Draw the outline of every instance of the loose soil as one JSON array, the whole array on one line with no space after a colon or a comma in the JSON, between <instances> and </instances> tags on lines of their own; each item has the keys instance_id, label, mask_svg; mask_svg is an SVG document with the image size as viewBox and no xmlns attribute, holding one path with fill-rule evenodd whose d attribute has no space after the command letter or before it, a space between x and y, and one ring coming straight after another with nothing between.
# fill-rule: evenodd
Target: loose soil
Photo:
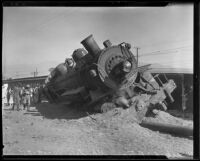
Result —
<instances>
[{"instance_id":1,"label":"loose soil","mask_svg":"<svg viewBox=\"0 0 200 161\"><path fill-rule=\"evenodd\" d=\"M61 105L49 104L47 101L31 107L31 111L27 112L27 110L13 111L7 106L3 106L2 112L3 126L3 155L164 155L170 158L192 158L193 154L193 138L187 138L168 134L142 127L136 122L129 109L124 110L122 109L115 109L104 114L96 113L87 113L80 108L75 108L67 107L67 105ZM163 122L191 127L193 127L193 121L175 117L165 112L160 111L155 118L146 118L159 122Z\"/></svg>"}]
</instances>

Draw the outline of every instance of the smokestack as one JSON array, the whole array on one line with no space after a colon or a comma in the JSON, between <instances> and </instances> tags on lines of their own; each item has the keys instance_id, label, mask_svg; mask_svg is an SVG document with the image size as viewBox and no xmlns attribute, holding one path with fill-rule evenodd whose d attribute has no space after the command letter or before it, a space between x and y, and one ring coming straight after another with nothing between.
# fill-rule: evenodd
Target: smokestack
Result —
<instances>
[{"instance_id":1,"label":"smokestack","mask_svg":"<svg viewBox=\"0 0 200 161\"><path fill-rule=\"evenodd\" d=\"M81 42L81 43L85 48L88 52L90 54L95 57L101 50L96 42L93 37L93 35L91 35L89 36L82 41Z\"/></svg>"}]
</instances>

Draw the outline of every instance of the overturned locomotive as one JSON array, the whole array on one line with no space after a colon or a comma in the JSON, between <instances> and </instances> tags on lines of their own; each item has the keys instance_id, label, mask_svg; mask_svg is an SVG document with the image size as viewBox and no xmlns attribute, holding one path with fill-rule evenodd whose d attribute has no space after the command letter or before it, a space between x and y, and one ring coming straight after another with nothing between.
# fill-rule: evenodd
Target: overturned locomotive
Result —
<instances>
[{"instance_id":1,"label":"overturned locomotive","mask_svg":"<svg viewBox=\"0 0 200 161\"><path fill-rule=\"evenodd\" d=\"M167 101L174 102L173 98L171 94L176 87L176 85L173 80L166 79L165 83L160 82L158 75L154 76L149 72L150 64L143 66L138 66L138 58L131 51L131 45L124 42L118 45L113 45L109 40L103 41L104 49L100 49L100 48L94 39L92 35L90 35L81 42L87 51L76 49L72 56L75 65L72 70L62 71L62 74L48 81L43 88L43 92L49 102L58 103L81 103L83 108L91 108L105 112L114 108L120 107L127 108L134 106L136 113L142 118L148 110L152 110L156 108L161 108L165 110L167 109Z\"/></svg>"}]
</instances>

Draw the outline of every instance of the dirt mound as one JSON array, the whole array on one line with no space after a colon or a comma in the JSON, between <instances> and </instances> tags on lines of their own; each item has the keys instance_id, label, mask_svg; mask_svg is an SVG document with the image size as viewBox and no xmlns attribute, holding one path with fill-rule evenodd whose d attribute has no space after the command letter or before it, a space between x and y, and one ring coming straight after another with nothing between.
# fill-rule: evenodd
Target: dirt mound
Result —
<instances>
[{"instance_id":1,"label":"dirt mound","mask_svg":"<svg viewBox=\"0 0 200 161\"><path fill-rule=\"evenodd\" d=\"M89 116L93 122L94 121L98 122L102 124L102 126L109 127L121 127L125 125L132 124L139 124L138 120L137 119L135 111L133 109L129 108L128 109L116 108L106 113L100 114L93 114L89 115ZM145 122L146 121L158 123L169 124L178 126L183 127L193 128L193 121L189 120L183 120L185 119L175 117L168 113L163 111L158 111L157 114L149 117L144 117ZM83 119L85 119L84 117Z\"/></svg>"},{"instance_id":2,"label":"dirt mound","mask_svg":"<svg viewBox=\"0 0 200 161\"><path fill-rule=\"evenodd\" d=\"M123 146L125 150L122 151L126 154L141 155L164 155L170 158L174 158L178 157L179 158L183 157L182 154L184 154L191 157L192 153L191 149L192 149L191 139L189 139L171 135L167 133L161 133L158 131L152 131L151 129L145 128L139 125L135 117L133 117L132 109L123 109L119 109L115 109L103 114L92 114L85 118L77 119L85 125L87 125L92 128L97 130L106 135L110 140L115 140L116 148L119 146ZM166 112L160 111L155 118L151 117L147 117L144 119L148 119L152 121L166 123L171 123L175 125L182 125L183 120L185 125L191 126L192 122L190 122L180 119L174 117ZM124 154L121 151L120 154ZM191 145L186 145L189 143Z\"/></svg>"},{"instance_id":3,"label":"dirt mound","mask_svg":"<svg viewBox=\"0 0 200 161\"><path fill-rule=\"evenodd\" d=\"M81 107L65 105L51 104L45 102L36 106L36 108L40 114L46 118L51 119L64 119L69 120L74 119L78 119L82 118L87 120L88 119L97 120L106 126L122 126L123 124L138 123L139 123L137 119L135 111L131 108L126 109L120 108L116 108L106 113L98 113L92 112L90 111L89 113ZM166 112L162 111L158 111L157 114L152 117L145 117L144 120L154 122L163 123L181 126L193 127L193 122L190 120L185 120L181 118L176 117Z\"/></svg>"}]
</instances>

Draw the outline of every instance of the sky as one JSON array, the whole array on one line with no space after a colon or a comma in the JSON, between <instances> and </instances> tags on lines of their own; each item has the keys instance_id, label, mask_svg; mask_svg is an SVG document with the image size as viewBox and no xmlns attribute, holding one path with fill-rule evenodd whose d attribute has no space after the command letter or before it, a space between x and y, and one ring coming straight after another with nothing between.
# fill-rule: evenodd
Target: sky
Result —
<instances>
[{"instance_id":1,"label":"sky","mask_svg":"<svg viewBox=\"0 0 200 161\"><path fill-rule=\"evenodd\" d=\"M70 57L75 49L79 48L83 48L81 41L92 33L99 46L103 49L103 41L109 39L114 46L122 42L127 42L131 44L133 53L135 53L134 47L139 47L139 64L152 64L152 67L162 69L166 68L182 70L193 72L193 4L182 5L172 5L164 7L3 7L3 45L2 54L3 76L7 78L12 76L12 78L32 76L37 67L38 76L49 74L49 69L64 61L66 57Z\"/></svg>"}]
</instances>

